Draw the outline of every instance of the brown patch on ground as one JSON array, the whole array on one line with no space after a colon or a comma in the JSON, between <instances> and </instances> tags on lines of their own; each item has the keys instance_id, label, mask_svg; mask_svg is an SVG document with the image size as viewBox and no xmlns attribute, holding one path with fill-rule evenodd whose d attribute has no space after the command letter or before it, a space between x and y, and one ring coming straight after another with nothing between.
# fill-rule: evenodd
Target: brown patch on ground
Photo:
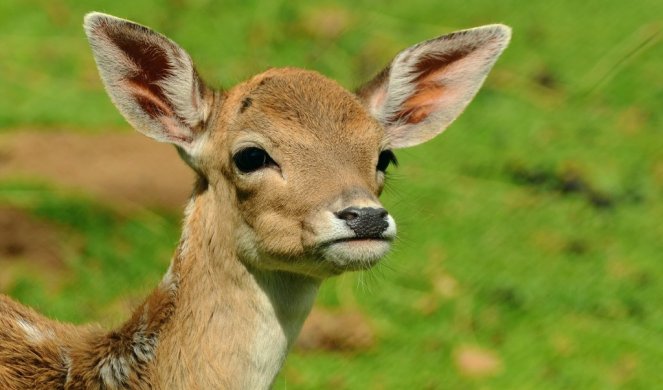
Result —
<instances>
[{"instance_id":1,"label":"brown patch on ground","mask_svg":"<svg viewBox=\"0 0 663 390\"><path fill-rule=\"evenodd\" d=\"M366 350L375 345L376 339L375 334L369 322L363 314L355 310L344 310L332 311L320 308L314 308L304 324L295 346L302 351L322 351L357 352Z\"/></svg>"},{"instance_id":2,"label":"brown patch on ground","mask_svg":"<svg viewBox=\"0 0 663 390\"><path fill-rule=\"evenodd\" d=\"M0 207L0 262L10 260L23 258L28 259L45 266L54 267L59 267L61 263L60 249L57 234L55 228L40 221L20 210L7 207Z\"/></svg>"},{"instance_id":3,"label":"brown patch on ground","mask_svg":"<svg viewBox=\"0 0 663 390\"><path fill-rule=\"evenodd\" d=\"M454 353L454 358L458 371L464 376L474 378L480 378L493 376L500 373L503 368L502 359L493 351L475 346L459 346Z\"/></svg>"},{"instance_id":4,"label":"brown patch on ground","mask_svg":"<svg viewBox=\"0 0 663 390\"><path fill-rule=\"evenodd\" d=\"M0 291L4 290L12 278L13 270L22 264L37 272L47 272L51 273L61 268L62 264L61 248L56 228L45 223L18 209L2 206L0 210L0 271Z\"/></svg>"},{"instance_id":5,"label":"brown patch on ground","mask_svg":"<svg viewBox=\"0 0 663 390\"><path fill-rule=\"evenodd\" d=\"M83 191L104 201L130 206L133 205L181 210L188 197L193 183L193 173L181 160L172 146L158 143L136 133L116 133L87 135L73 133L20 132L0 135L0 179L33 179L50 182L76 190Z\"/></svg>"}]
</instances>

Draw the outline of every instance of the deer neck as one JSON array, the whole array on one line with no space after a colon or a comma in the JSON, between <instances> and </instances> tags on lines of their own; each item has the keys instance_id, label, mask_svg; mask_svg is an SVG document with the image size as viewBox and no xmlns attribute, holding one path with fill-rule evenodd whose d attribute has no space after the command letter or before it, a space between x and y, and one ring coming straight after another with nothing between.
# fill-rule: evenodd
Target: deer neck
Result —
<instances>
[{"instance_id":1,"label":"deer neck","mask_svg":"<svg viewBox=\"0 0 663 390\"><path fill-rule=\"evenodd\" d=\"M194 198L188 206L182 240L174 260L164 281L177 281L176 301L171 320L160 338L156 358L158 377L164 378L164 388L268 388L281 367L289 350L313 304L320 281L286 272L257 270L240 261L234 248L231 213L214 204L212 194L206 191Z\"/></svg>"}]
</instances>

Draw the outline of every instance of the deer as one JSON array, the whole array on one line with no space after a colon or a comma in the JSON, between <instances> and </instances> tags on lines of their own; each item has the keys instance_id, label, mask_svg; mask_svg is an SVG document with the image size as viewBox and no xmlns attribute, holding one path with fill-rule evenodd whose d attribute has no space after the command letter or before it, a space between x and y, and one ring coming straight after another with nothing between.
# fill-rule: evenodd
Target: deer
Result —
<instances>
[{"instance_id":1,"label":"deer","mask_svg":"<svg viewBox=\"0 0 663 390\"><path fill-rule=\"evenodd\" d=\"M181 237L164 278L123 325L109 331L97 325L70 325L51 320L0 294L0 389L263 389L271 386L313 305L321 282L344 272L367 270L376 265L389 252L397 233L395 221L379 201L388 167L397 163L393 150L423 144L445 130L472 100L511 38L511 28L497 24L455 32L416 44L398 53L378 75L353 92L317 72L295 68L272 68L226 90L209 88L200 78L188 53L168 38L140 24L93 11L84 17L84 28L105 89L116 107L134 129L158 141L172 144L197 177L185 213Z\"/></svg>"}]
</instances>

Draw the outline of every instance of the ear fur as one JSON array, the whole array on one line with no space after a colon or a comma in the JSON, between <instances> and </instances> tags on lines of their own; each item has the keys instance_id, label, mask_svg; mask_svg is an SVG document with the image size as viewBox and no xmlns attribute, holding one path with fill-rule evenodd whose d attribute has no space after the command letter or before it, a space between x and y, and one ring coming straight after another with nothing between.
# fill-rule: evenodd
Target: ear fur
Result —
<instances>
[{"instance_id":1,"label":"ear fur","mask_svg":"<svg viewBox=\"0 0 663 390\"><path fill-rule=\"evenodd\" d=\"M428 141L446 129L454 119L458 117L476 94L496 60L508 44L511 34L510 28L503 25L490 25L457 32L417 44L399 53L387 68L358 90L358 94L372 113L385 127L390 147L395 148L409 147Z\"/></svg>"},{"instance_id":2,"label":"ear fur","mask_svg":"<svg viewBox=\"0 0 663 390\"><path fill-rule=\"evenodd\" d=\"M189 55L176 44L167 38L145 27L126 20L100 13L93 12L85 15L84 26L100 74L106 89L116 107L135 129L159 141L172 143L181 148L186 154L191 155L200 136L210 111L209 97L210 93L198 76Z\"/></svg>"}]
</instances>

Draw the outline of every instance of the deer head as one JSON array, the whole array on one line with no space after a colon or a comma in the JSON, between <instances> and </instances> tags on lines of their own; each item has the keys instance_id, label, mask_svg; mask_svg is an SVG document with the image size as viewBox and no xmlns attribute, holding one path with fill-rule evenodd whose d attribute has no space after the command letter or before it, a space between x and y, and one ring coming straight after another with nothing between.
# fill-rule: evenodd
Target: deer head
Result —
<instances>
[{"instance_id":1,"label":"deer head","mask_svg":"<svg viewBox=\"0 0 663 390\"><path fill-rule=\"evenodd\" d=\"M199 175L198 195L206 194L216 226L208 226L227 235L218 238L242 262L258 269L281 270L322 278L350 270L366 269L377 263L388 251L396 235L396 223L378 201L389 165L396 162L393 150L418 145L438 135L461 113L480 88L487 74L510 40L509 27L493 25L462 31L417 44L400 52L381 73L354 93L318 73L293 68L271 69L227 90L215 91L201 81L188 54L171 40L141 25L99 13L92 13L85 18L85 29L107 92L121 113L135 129L157 140L175 145L183 158Z\"/></svg>"}]
</instances>

